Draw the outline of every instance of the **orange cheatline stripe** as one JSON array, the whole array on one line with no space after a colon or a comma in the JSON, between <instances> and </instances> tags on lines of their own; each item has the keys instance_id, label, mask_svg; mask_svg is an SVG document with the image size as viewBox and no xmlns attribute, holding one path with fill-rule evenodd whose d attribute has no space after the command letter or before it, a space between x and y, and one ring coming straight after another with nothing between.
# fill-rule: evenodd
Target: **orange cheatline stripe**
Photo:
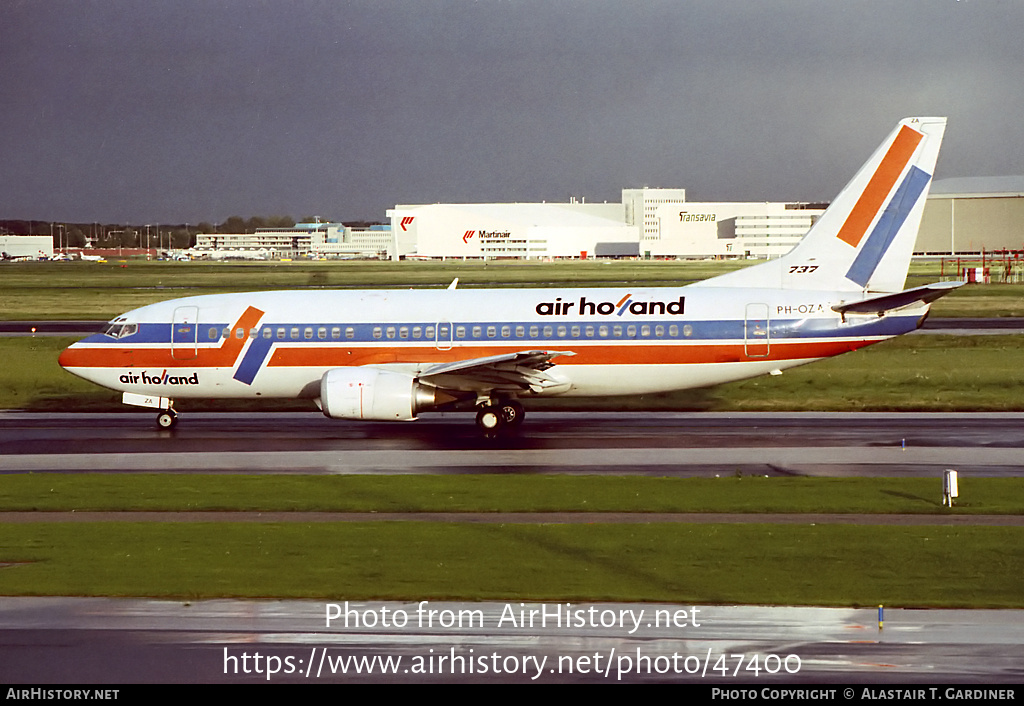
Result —
<instances>
[{"instance_id":1,"label":"orange cheatline stripe","mask_svg":"<svg viewBox=\"0 0 1024 706\"><path fill-rule=\"evenodd\" d=\"M841 240L852 246L857 247L883 203L922 139L924 135L904 125L870 180L837 236Z\"/></svg>"},{"instance_id":2,"label":"orange cheatline stripe","mask_svg":"<svg viewBox=\"0 0 1024 706\"><path fill-rule=\"evenodd\" d=\"M769 356L748 357L743 343L686 345L579 346L573 349L577 355L556 357L553 361L556 366L593 365L622 365L691 364L775 360L788 360L827 357L879 342L875 340L851 339L834 341L805 341L789 343L771 342ZM275 350L268 363L268 367L348 367L394 363L412 363L427 364L453 362L520 351L524 348L469 347L446 350L412 347L344 348L322 347L280 347ZM557 346L556 349L570 349L572 346Z\"/></svg>"},{"instance_id":3,"label":"orange cheatline stripe","mask_svg":"<svg viewBox=\"0 0 1024 706\"><path fill-rule=\"evenodd\" d=\"M725 344L652 345L615 346L611 345L577 347L575 356L561 356L554 359L556 366L588 365L671 364L693 364L747 361L788 360L828 357L880 342L876 340L847 339L830 341L770 342L770 355L751 358L746 354L743 343ZM351 367L392 363L444 363L519 351L524 348L471 347L443 350L421 347L389 348L296 347L276 349L268 363L268 367ZM61 366L72 368L156 367L201 369L208 368L232 368L235 358L221 349L199 349L200 356L191 360L172 359L169 348L133 350L103 346L93 348L67 349L61 359Z\"/></svg>"}]
</instances>

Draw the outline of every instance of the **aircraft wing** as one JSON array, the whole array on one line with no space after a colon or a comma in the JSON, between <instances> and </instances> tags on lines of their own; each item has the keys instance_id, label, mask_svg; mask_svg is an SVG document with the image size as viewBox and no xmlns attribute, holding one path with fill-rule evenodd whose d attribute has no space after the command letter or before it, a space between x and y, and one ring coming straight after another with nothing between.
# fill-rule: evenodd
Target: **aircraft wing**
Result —
<instances>
[{"instance_id":1,"label":"aircraft wing","mask_svg":"<svg viewBox=\"0 0 1024 706\"><path fill-rule=\"evenodd\" d=\"M834 305L832 309L842 314L853 313L874 313L880 316L889 311L909 305L929 303L941 297L964 284L960 281L934 283L896 293L873 296L859 301Z\"/></svg>"},{"instance_id":2,"label":"aircraft wing","mask_svg":"<svg viewBox=\"0 0 1024 706\"><path fill-rule=\"evenodd\" d=\"M501 389L540 392L566 383L549 375L546 371L555 365L551 359L560 356L571 356L576 354L570 351L554 351L532 350L432 365L423 370L418 376L419 380L445 388L473 391Z\"/></svg>"}]
</instances>

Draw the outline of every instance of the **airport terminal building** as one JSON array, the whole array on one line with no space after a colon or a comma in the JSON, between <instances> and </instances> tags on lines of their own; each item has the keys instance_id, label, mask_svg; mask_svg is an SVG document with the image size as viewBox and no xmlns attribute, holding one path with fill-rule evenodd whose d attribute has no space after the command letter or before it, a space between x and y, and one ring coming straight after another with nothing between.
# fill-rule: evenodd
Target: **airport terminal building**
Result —
<instances>
[{"instance_id":1,"label":"airport terminal building","mask_svg":"<svg viewBox=\"0 0 1024 706\"><path fill-rule=\"evenodd\" d=\"M386 225L376 225L363 228L357 228L338 223L302 223L290 228L259 228L252 233L230 234L214 233L197 235L196 244L191 252L194 257L221 257L271 259L320 258L382 258L388 256L392 246L390 227Z\"/></svg>"}]
</instances>

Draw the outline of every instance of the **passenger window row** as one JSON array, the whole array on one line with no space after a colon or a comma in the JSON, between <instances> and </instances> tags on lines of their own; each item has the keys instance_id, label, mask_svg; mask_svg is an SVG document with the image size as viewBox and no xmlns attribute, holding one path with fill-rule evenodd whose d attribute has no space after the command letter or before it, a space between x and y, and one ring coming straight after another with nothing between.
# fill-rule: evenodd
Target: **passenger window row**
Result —
<instances>
[{"instance_id":1,"label":"passenger window row","mask_svg":"<svg viewBox=\"0 0 1024 706\"><path fill-rule=\"evenodd\" d=\"M634 324L596 325L454 325L454 338L458 340L511 339L608 339L661 338L678 338L682 328L682 335L687 338L693 334L691 325ZM241 327L210 327L208 333L209 340L226 339L233 335L236 339L257 338L284 340L356 340L356 327L266 326L261 329L253 327L247 331ZM405 340L435 340L435 326L373 326L372 339ZM450 340L449 325L440 325L438 340Z\"/></svg>"}]
</instances>

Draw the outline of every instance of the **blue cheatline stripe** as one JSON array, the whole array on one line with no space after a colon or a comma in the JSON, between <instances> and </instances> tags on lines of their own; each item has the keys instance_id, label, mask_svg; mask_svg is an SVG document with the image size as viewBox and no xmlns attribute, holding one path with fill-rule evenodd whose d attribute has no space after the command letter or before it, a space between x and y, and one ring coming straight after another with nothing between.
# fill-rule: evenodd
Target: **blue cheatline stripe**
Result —
<instances>
[{"instance_id":1,"label":"blue cheatline stripe","mask_svg":"<svg viewBox=\"0 0 1024 706\"><path fill-rule=\"evenodd\" d=\"M459 323L452 326L465 328L465 336L452 338L453 345L474 345L482 343L531 345L535 342L556 343L576 341L613 344L623 341L679 342L736 340L744 337L744 320L696 320L662 319L624 323L614 318L610 321L574 320L555 324L507 321ZM274 344L292 347L355 345L370 343L398 346L434 345L434 340L425 336L427 324L412 322L393 324L315 324L295 322L262 326L242 357L237 379L251 381L267 358ZM778 314L770 317L770 332L773 339L802 339L857 335L896 335L912 329L916 317L872 317L863 322L856 320L840 325L834 317L816 317L796 318L791 315ZM125 349L137 343L169 343L170 327L165 324L141 324L138 335L118 340L99 334L83 339L82 343L103 344ZM341 336L325 338L277 338L276 329L318 329L324 327L341 329ZM223 339L219 338L209 341L200 338L200 349L222 345ZM421 327L421 336L415 339L411 334L413 327ZM402 327L409 330L403 339L397 333ZM497 329L495 336L487 336L489 326ZM269 328L274 335L268 339L262 334ZM344 330L353 328L353 337L347 338ZM395 329L395 334L388 338L385 329ZM473 335L474 328L481 328L479 335ZM643 326L648 328L648 335L642 335ZM500 335L505 328L510 330L508 335ZM657 327L661 327L662 335L656 335ZM521 327L523 335L515 335ZM220 331L225 326L216 325Z\"/></svg>"},{"instance_id":2,"label":"blue cheatline stripe","mask_svg":"<svg viewBox=\"0 0 1024 706\"><path fill-rule=\"evenodd\" d=\"M913 165L907 175L886 207L874 229L845 276L861 286L865 286L898 233L930 180L932 176Z\"/></svg>"},{"instance_id":3,"label":"blue cheatline stripe","mask_svg":"<svg viewBox=\"0 0 1024 706\"><path fill-rule=\"evenodd\" d=\"M233 378L250 386L262 366L274 342L273 340L259 336L252 341L233 377Z\"/></svg>"}]
</instances>

